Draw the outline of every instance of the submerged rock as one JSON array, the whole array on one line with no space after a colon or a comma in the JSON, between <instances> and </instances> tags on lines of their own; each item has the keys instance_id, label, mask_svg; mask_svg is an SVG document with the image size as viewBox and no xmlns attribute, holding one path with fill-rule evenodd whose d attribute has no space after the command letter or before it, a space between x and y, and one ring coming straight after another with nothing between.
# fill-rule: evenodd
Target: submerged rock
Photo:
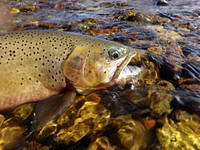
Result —
<instances>
[{"instance_id":1,"label":"submerged rock","mask_svg":"<svg viewBox=\"0 0 200 150\"><path fill-rule=\"evenodd\" d=\"M89 134L94 133L98 131L103 130L108 123L110 116L110 114L108 110L107 110L102 106L96 102L85 102L81 108L78 111L75 119L73 125L67 128L64 125L63 127L58 133L56 139L57 142L65 142L63 143L68 144L71 142L76 142L83 138L85 136Z\"/></svg>"},{"instance_id":2,"label":"submerged rock","mask_svg":"<svg viewBox=\"0 0 200 150\"><path fill-rule=\"evenodd\" d=\"M148 99L150 106L151 109L156 112L160 115L165 114L163 113L170 114L172 110L170 104L173 98L172 94L169 93L170 90L174 90L175 89L173 85L169 82L165 81L159 81L161 82L157 83L157 86L149 90Z\"/></svg>"},{"instance_id":3,"label":"submerged rock","mask_svg":"<svg viewBox=\"0 0 200 150\"><path fill-rule=\"evenodd\" d=\"M200 132L200 122L199 117L190 115L188 113L184 112L180 112L180 113L177 117L178 120L179 118L179 122L175 122L172 120L166 117L162 120L163 127L157 129L157 135L160 146L161 148L165 150L170 149L192 149L190 150L200 149L200 140L199 136Z\"/></svg>"},{"instance_id":4,"label":"submerged rock","mask_svg":"<svg viewBox=\"0 0 200 150\"><path fill-rule=\"evenodd\" d=\"M108 138L106 137L102 137L104 136L97 138L94 142L89 145L88 150L97 150L101 149L110 150L115 150L116 148L116 147L111 145Z\"/></svg>"},{"instance_id":5,"label":"submerged rock","mask_svg":"<svg viewBox=\"0 0 200 150\"><path fill-rule=\"evenodd\" d=\"M144 68L140 74L133 83L126 84L127 80L125 80L125 85L120 87L114 86L102 91L95 92L84 96L77 95L75 101L60 114L44 107L35 108L35 104L26 104L5 112L1 112L0 119L0 149L15 149L20 148L24 150L33 149L41 149L45 150L52 149L87 149L91 150L100 149L114 150L123 149L200 149L199 143L200 127L199 128L200 102L200 73L199 69L200 55L199 43L200 39L199 32L199 17L200 13L198 0L171 1L167 0L154 0L155 4L148 0L132 1L128 1L112 0L108 2L99 0L91 1L83 1L73 0L65 1L42 0L38 1L0 1L0 33L16 30L37 29L62 30L73 32L78 32L122 43L138 50L138 55L131 60L130 65ZM39 118L43 121L40 128L34 128L38 119L37 115L45 109L50 111L57 116L45 122L48 117L47 115ZM58 97L55 102L60 102Z\"/></svg>"},{"instance_id":6,"label":"submerged rock","mask_svg":"<svg viewBox=\"0 0 200 150\"><path fill-rule=\"evenodd\" d=\"M24 127L19 125L18 122L17 122L13 119L11 118L9 118L5 120L4 121L1 126L0 129L0 149L15 149L19 147L24 144L25 140L25 133L26 131Z\"/></svg>"},{"instance_id":7,"label":"submerged rock","mask_svg":"<svg viewBox=\"0 0 200 150\"><path fill-rule=\"evenodd\" d=\"M169 5L169 2L166 0L158 0L156 4L158 6L165 6Z\"/></svg>"}]
</instances>

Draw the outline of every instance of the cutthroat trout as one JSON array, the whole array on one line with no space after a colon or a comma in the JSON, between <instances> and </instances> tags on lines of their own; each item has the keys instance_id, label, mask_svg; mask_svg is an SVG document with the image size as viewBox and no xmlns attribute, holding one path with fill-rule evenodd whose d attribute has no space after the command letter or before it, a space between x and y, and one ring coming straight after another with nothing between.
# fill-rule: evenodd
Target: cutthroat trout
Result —
<instances>
[{"instance_id":1,"label":"cutthroat trout","mask_svg":"<svg viewBox=\"0 0 200 150\"><path fill-rule=\"evenodd\" d=\"M133 56L136 56L136 51L126 46L117 43L79 34L73 33L54 31L42 31L36 30L34 31L23 31L0 34L0 110L1 110L16 106L23 103L41 100L60 93L65 89L69 82L74 87L78 93L85 94L97 89L101 88L101 86L105 85L117 79L121 72Z\"/></svg>"}]
</instances>

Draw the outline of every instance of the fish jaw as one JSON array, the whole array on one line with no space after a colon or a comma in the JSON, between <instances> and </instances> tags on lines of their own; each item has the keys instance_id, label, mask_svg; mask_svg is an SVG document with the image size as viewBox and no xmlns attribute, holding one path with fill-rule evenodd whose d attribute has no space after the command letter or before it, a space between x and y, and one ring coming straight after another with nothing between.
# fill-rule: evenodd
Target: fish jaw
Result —
<instances>
[{"instance_id":1,"label":"fish jaw","mask_svg":"<svg viewBox=\"0 0 200 150\"><path fill-rule=\"evenodd\" d=\"M126 86L125 85L129 84L134 85L140 78L144 70L143 66L139 67L137 66L127 65L122 71L117 79L115 79L115 83L120 87L122 88Z\"/></svg>"}]
</instances>

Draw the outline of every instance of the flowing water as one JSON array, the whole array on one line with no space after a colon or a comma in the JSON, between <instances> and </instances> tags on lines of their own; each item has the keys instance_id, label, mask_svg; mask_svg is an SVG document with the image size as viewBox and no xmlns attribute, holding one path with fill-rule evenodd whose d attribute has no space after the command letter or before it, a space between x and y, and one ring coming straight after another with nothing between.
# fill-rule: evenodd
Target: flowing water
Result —
<instances>
[{"instance_id":1,"label":"flowing water","mask_svg":"<svg viewBox=\"0 0 200 150\"><path fill-rule=\"evenodd\" d=\"M46 30L59 30L77 32L122 43L138 50L139 54L128 64L144 70L139 75L133 76L134 82L130 82L124 87L120 87L116 86L84 96L77 96L76 100L63 114L58 116L56 120L45 126L37 132L31 128L37 120L37 114L39 110L34 108L36 104L26 104L7 112L0 116L0 139L4 142L0 142L0 147L10 149L18 147L25 149L96 149L177 149L181 148L188 149L200 149L199 141L200 127L200 16L200 0L168 0L165 5L158 5L158 0L112 0L108 1L104 0L48 0L32 0L28 1L24 0L0 0L0 32L7 32L19 30L31 30L35 29ZM12 133L12 137L6 136Z\"/></svg>"}]
</instances>

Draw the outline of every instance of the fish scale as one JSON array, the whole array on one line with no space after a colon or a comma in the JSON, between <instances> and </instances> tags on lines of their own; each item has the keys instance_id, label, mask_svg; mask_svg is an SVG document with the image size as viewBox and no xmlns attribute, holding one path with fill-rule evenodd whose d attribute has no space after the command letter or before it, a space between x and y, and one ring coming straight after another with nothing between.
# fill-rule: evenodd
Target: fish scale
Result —
<instances>
[{"instance_id":1,"label":"fish scale","mask_svg":"<svg viewBox=\"0 0 200 150\"><path fill-rule=\"evenodd\" d=\"M70 48L72 48L73 44L69 42L65 44L60 41L68 41L66 36L65 38L59 37L59 34L49 36L49 33L42 33L42 38L40 37L41 35L34 32L25 32L22 37L20 33L13 34L9 34L11 35L8 40L8 35L2 35L1 38L1 44L0 42L1 47L0 56L1 68L3 67L5 70L5 72L1 72L4 74L13 73L16 75L20 75L20 77L16 82L16 84L23 86L29 79L28 84L32 82L40 82L44 81L43 85L46 87L54 89L54 90L62 85L65 86L65 82L61 68L62 61L64 61L67 57L70 52ZM21 75L21 72L24 72L26 68L24 68L25 64L27 67L27 63L28 65L29 75ZM53 78L55 82L49 85L45 85L46 84L45 80L49 80L49 78ZM17 67L13 68L13 61ZM65 48L61 49L58 47L63 47L61 46L65 46ZM32 38L32 41L26 40ZM12 70L8 69L12 67ZM49 44L51 46L49 49Z\"/></svg>"},{"instance_id":2,"label":"fish scale","mask_svg":"<svg viewBox=\"0 0 200 150\"><path fill-rule=\"evenodd\" d=\"M14 95L11 97L15 97L14 103L16 103L22 99L31 99L31 97L35 97L35 100L40 99L47 96L56 94L57 92L62 90L66 86L65 79L63 74L63 70L61 70L62 61L66 59L67 55L70 53L69 49L73 46L72 43L68 43L68 45L61 43L61 41L68 41L66 37L61 37L57 34L50 37L48 33L42 33L43 37L35 32L26 32L22 34L18 33L14 34L9 34L1 35L1 39L0 46L1 49L0 54L0 66L1 70L0 91L5 95ZM5 103L10 103L12 106L12 99L10 99L10 96L5 96L7 97L6 101L2 101ZM66 48L57 50L61 44ZM33 89L34 91L27 91L27 89ZM26 40L32 38L32 41ZM56 59L56 56L59 56L59 59ZM21 96L17 96L19 92ZM51 48L48 46L51 45Z\"/></svg>"},{"instance_id":3,"label":"fish scale","mask_svg":"<svg viewBox=\"0 0 200 150\"><path fill-rule=\"evenodd\" d=\"M114 74L114 72L111 73L106 67L108 68L115 64L120 64L123 62L118 60L112 62L105 52L108 47L125 48L123 45L91 37L78 34L52 31L42 31L37 30L33 31L25 31L6 33L0 34L0 110L6 108L21 104L25 102L41 100L51 96L57 94L66 88L66 77L78 91L83 91L85 87L89 89L93 86L103 83L108 82ZM115 71L118 68L114 67ZM70 81L72 80L78 80L76 81ZM129 56L129 58L133 56ZM104 67L105 62L105 69Z\"/></svg>"}]
</instances>

